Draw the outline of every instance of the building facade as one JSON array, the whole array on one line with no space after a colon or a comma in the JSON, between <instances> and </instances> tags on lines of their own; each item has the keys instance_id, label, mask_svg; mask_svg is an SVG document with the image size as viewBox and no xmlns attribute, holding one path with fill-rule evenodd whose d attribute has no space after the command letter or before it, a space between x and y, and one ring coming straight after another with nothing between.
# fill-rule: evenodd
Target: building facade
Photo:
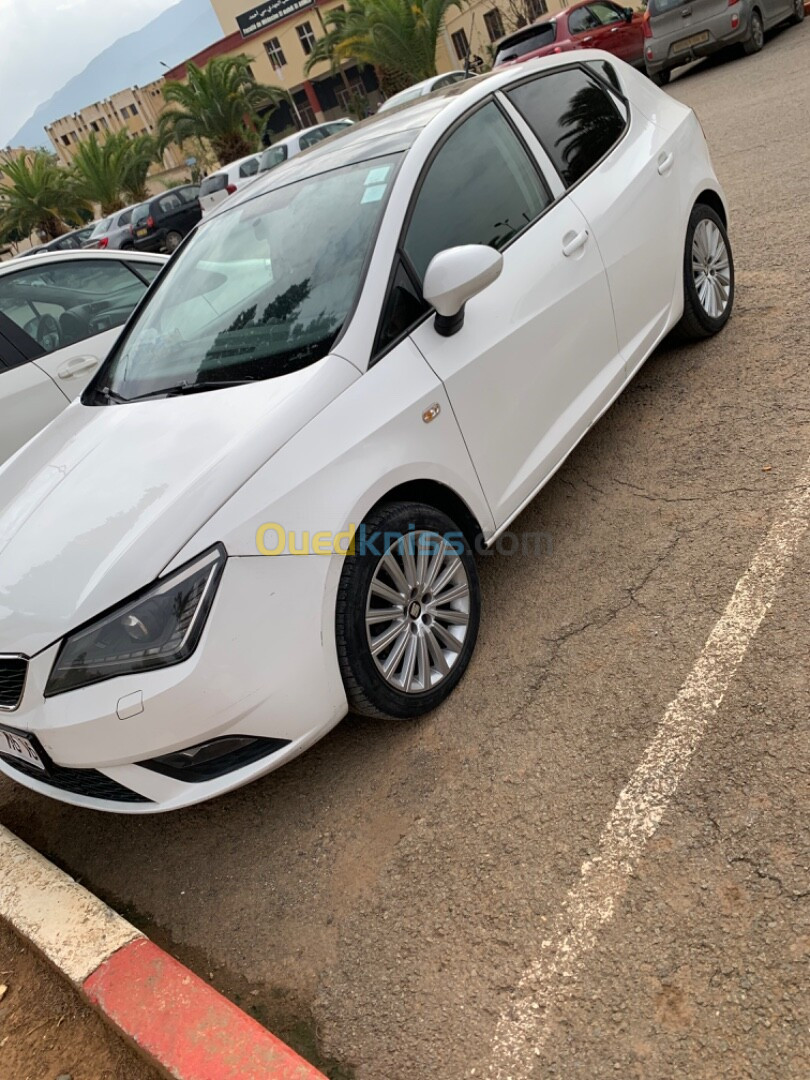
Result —
<instances>
[{"instance_id":1,"label":"building facade","mask_svg":"<svg viewBox=\"0 0 810 1080\"><path fill-rule=\"evenodd\" d=\"M455 9L449 12L437 51L437 67L440 72L463 68L468 53L474 63L479 60L488 69L494 58L494 43L506 34L534 21L546 14L552 14L566 7L564 0L471 0L461 10Z\"/></svg>"},{"instance_id":2,"label":"building facade","mask_svg":"<svg viewBox=\"0 0 810 1080\"><path fill-rule=\"evenodd\" d=\"M71 163L80 142L95 133L101 142L107 134L124 130L132 136L155 133L159 116L165 106L162 93L163 78L142 87L134 87L120 91L102 101L89 105L75 113L59 119L44 128L61 163L67 166ZM175 169L184 163L178 148L172 146L165 152L163 168L157 163L155 171Z\"/></svg>"}]
</instances>

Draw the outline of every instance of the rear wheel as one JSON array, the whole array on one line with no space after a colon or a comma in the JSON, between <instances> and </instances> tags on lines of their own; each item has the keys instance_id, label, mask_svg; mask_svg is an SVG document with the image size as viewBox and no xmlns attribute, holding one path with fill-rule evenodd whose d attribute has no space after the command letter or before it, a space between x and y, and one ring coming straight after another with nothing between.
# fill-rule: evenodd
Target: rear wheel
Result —
<instances>
[{"instance_id":1,"label":"rear wheel","mask_svg":"<svg viewBox=\"0 0 810 1080\"><path fill-rule=\"evenodd\" d=\"M398 502L383 505L371 514L355 537L356 551L346 556L336 605L336 636L339 664L351 710L371 717L415 718L432 710L448 697L465 672L476 643L480 614L480 592L475 561L468 542L455 522L442 512L422 503Z\"/></svg>"},{"instance_id":2,"label":"rear wheel","mask_svg":"<svg viewBox=\"0 0 810 1080\"><path fill-rule=\"evenodd\" d=\"M751 55L760 51L764 45L764 28L761 16L758 11L754 10L751 15L748 38L743 42L743 47L746 55Z\"/></svg>"},{"instance_id":3,"label":"rear wheel","mask_svg":"<svg viewBox=\"0 0 810 1080\"><path fill-rule=\"evenodd\" d=\"M799 24L804 20L805 16L804 0L794 0L794 8L793 13L790 18L790 22L793 24Z\"/></svg>"},{"instance_id":4,"label":"rear wheel","mask_svg":"<svg viewBox=\"0 0 810 1080\"><path fill-rule=\"evenodd\" d=\"M178 247L182 240L182 236L179 232L171 231L167 233L165 240L165 246L167 251L171 253Z\"/></svg>"},{"instance_id":5,"label":"rear wheel","mask_svg":"<svg viewBox=\"0 0 810 1080\"><path fill-rule=\"evenodd\" d=\"M698 202L693 208L688 225L683 264L684 284L684 312L675 333L683 339L698 340L717 334L727 322L732 310L734 298L734 267L730 243L721 218L711 207Z\"/></svg>"}]
</instances>

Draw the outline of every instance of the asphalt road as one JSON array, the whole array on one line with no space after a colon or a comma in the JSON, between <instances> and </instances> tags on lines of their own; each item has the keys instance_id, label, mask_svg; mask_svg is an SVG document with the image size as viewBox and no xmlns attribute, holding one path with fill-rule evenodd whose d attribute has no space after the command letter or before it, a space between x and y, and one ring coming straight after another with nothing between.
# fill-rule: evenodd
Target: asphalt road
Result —
<instances>
[{"instance_id":1,"label":"asphalt road","mask_svg":"<svg viewBox=\"0 0 810 1080\"><path fill-rule=\"evenodd\" d=\"M810 858L807 614L810 536L806 531L773 585L773 601L734 670L721 701L704 712L705 729L646 844L638 843L614 891L594 898L599 914L583 939L571 897L616 805L770 529L806 479L810 447L810 208L810 20L772 36L761 55L696 67L672 83L671 93L697 109L731 204L738 291L735 315L720 338L689 348L662 347L517 524L518 530L550 534L550 552L482 558L484 616L477 655L456 695L438 712L414 726L348 720L298 762L229 797L173 817L128 820L71 810L0 781L0 820L61 864L340 1080L452 1080L499 1075L493 1043L522 994L530 1014L529 1048L509 1074L517 1080L619 1077L790 1080L808 1075L810 1007L808 997ZM534 1003L518 982L557 940L579 942L570 964Z\"/></svg>"}]
</instances>

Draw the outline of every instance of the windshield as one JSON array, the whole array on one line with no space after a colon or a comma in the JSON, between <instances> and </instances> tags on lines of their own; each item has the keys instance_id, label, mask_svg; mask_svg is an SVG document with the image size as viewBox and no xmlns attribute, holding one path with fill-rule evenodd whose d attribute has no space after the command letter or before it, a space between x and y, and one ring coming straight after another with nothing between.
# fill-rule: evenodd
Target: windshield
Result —
<instances>
[{"instance_id":1,"label":"windshield","mask_svg":"<svg viewBox=\"0 0 810 1080\"><path fill-rule=\"evenodd\" d=\"M268 171L280 164L287 159L287 147L284 145L277 145L266 150L262 156L260 162L260 172Z\"/></svg>"},{"instance_id":2,"label":"windshield","mask_svg":"<svg viewBox=\"0 0 810 1080\"><path fill-rule=\"evenodd\" d=\"M501 43L495 56L494 66L518 58L554 42L556 34L556 25L555 20L535 25Z\"/></svg>"},{"instance_id":3,"label":"windshield","mask_svg":"<svg viewBox=\"0 0 810 1080\"><path fill-rule=\"evenodd\" d=\"M398 154L344 167L267 192L206 223L158 279L148 301L93 383L88 400L99 402L215 388L222 385L281 376L311 364L327 354L349 314L362 281L364 267L398 162Z\"/></svg>"}]
</instances>

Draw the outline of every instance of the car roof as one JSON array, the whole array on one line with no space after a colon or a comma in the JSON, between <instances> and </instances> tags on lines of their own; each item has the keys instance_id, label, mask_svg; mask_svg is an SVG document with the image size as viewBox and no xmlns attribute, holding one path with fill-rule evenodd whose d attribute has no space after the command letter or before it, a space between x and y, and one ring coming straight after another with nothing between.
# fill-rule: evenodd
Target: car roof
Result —
<instances>
[{"instance_id":1,"label":"car roof","mask_svg":"<svg viewBox=\"0 0 810 1080\"><path fill-rule=\"evenodd\" d=\"M89 260L119 260L138 262L168 262L168 256L155 253L128 251L110 251L79 249L52 251L44 250L25 259L25 267L47 263L57 263L62 261ZM0 276L6 273L19 268L17 257L0 264Z\"/></svg>"}]
</instances>

